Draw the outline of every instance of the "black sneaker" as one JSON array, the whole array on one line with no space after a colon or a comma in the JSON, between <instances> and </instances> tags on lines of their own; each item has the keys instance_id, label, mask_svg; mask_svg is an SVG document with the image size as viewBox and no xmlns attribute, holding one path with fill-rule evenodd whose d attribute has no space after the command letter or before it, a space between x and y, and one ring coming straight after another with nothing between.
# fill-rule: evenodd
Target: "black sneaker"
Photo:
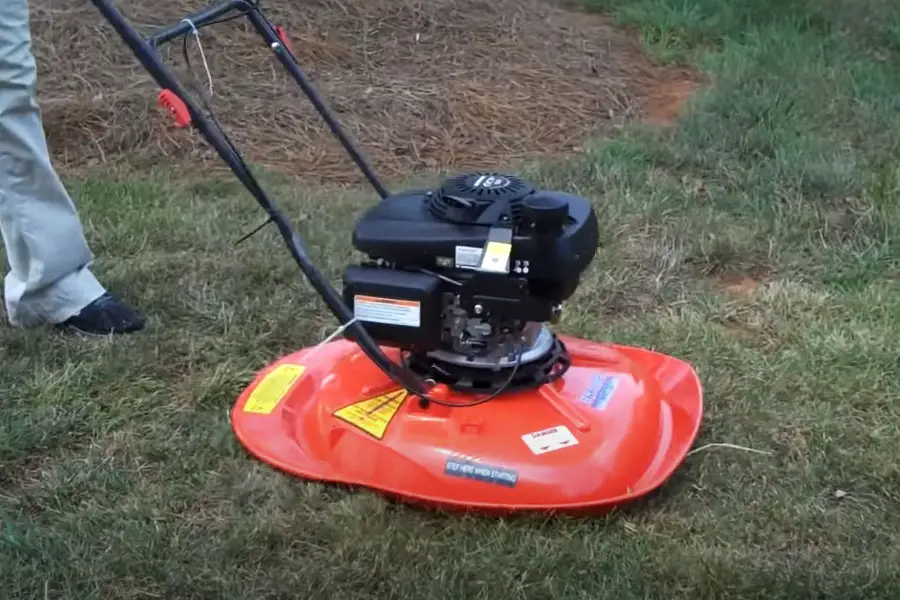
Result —
<instances>
[{"instance_id":1,"label":"black sneaker","mask_svg":"<svg viewBox=\"0 0 900 600\"><path fill-rule=\"evenodd\" d=\"M136 332L143 329L145 322L143 317L135 310L123 304L108 292L88 305L77 314L57 326L84 334L98 336Z\"/></svg>"}]
</instances>

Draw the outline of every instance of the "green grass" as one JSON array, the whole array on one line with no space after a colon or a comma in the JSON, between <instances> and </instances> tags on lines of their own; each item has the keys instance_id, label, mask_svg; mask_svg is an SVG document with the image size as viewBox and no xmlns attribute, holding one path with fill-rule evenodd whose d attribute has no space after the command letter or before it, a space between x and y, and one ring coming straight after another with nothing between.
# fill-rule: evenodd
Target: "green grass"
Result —
<instances>
[{"instance_id":1,"label":"green grass","mask_svg":"<svg viewBox=\"0 0 900 600\"><path fill-rule=\"evenodd\" d=\"M900 589L900 126L900 7L888 0L595 0L593 4L639 32L650 51L663 58L697 63L711 84L693 99L689 113L671 130L630 129L579 158L530 173L541 185L566 188L595 198L601 226L602 249L560 328L567 333L651 347L688 359L697 367L705 385L707 413L699 443L729 443L768 452L764 454L719 447L694 454L658 497L608 519L492 520L431 515L391 504L375 496L304 484L249 460L231 434L226 414L240 389L263 363L321 338L334 324L271 230L234 249L232 242L258 221L261 212L235 184L187 183L155 175L127 183L94 177L72 183L104 281L150 313L150 330L127 340L84 342L42 332L0 329L0 584L6 598L316 598L528 599L896 598ZM348 227L372 197L362 192L331 194L276 182L272 187L310 243L315 258L333 278L351 257ZM728 284L741 277L759 283L750 293L732 293Z\"/></svg>"}]
</instances>

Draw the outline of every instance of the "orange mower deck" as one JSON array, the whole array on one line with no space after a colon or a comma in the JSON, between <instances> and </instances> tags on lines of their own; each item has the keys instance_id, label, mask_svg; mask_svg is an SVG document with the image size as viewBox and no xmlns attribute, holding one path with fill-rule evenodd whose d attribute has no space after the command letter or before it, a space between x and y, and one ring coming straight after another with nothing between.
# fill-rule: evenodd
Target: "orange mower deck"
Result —
<instances>
[{"instance_id":1,"label":"orange mower deck","mask_svg":"<svg viewBox=\"0 0 900 600\"><path fill-rule=\"evenodd\" d=\"M697 437L703 411L701 383L690 365L678 359L643 349L563 337L573 364L561 379L536 390L508 394L471 407L420 406L419 401L393 383L352 342L341 340L286 356L262 370L239 398L230 415L235 434L251 454L274 467L308 480L360 486L404 501L433 508L467 510L492 514L539 511L579 514L601 513L658 489L680 465ZM444 390L445 400L464 403L474 398ZM398 352L385 349L392 360L399 360Z\"/></svg>"}]
</instances>

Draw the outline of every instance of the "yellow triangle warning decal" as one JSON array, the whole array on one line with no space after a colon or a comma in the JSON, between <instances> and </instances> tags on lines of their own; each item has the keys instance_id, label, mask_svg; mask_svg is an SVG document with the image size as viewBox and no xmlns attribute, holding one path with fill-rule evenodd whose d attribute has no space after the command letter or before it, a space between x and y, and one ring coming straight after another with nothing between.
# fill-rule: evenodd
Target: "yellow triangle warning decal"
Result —
<instances>
[{"instance_id":1,"label":"yellow triangle warning decal","mask_svg":"<svg viewBox=\"0 0 900 600\"><path fill-rule=\"evenodd\" d=\"M408 391L404 389L399 389L349 405L335 412L334 416L356 427L378 439L382 439L388 426L408 396Z\"/></svg>"}]
</instances>

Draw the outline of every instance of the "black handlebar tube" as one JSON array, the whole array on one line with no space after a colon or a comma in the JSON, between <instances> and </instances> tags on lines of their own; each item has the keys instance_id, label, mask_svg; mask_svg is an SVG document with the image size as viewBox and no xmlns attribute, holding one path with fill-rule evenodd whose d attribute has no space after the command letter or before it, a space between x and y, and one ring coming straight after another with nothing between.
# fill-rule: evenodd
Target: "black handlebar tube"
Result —
<instances>
[{"instance_id":1,"label":"black handlebar tube","mask_svg":"<svg viewBox=\"0 0 900 600\"><path fill-rule=\"evenodd\" d=\"M228 142L216 125L202 113L190 99L184 88L164 65L152 46L130 25L119 11L113 7L110 0L91 0L101 14L111 25L160 87L172 91L186 104L192 119L192 125L198 129L275 223L291 254L301 270L343 326L353 320L354 315L344 302L340 295L311 261L300 237L294 230L253 176L243 159ZM357 320L347 327L354 332L358 344L367 356L387 375L396 383L427 402L428 397L417 377L407 369L393 362L382 350ZM284 48L270 23L260 14L254 11L253 24L267 40L283 64L292 64L295 77L301 73L300 81L306 81L290 52Z\"/></svg>"},{"instance_id":2,"label":"black handlebar tube","mask_svg":"<svg viewBox=\"0 0 900 600\"><path fill-rule=\"evenodd\" d=\"M255 7L246 0L226 0L206 8L186 17L176 24L162 28L148 38L147 42L151 47L155 48L181 36L191 32L196 28L198 29L235 11L239 8L251 8Z\"/></svg>"}]
</instances>

